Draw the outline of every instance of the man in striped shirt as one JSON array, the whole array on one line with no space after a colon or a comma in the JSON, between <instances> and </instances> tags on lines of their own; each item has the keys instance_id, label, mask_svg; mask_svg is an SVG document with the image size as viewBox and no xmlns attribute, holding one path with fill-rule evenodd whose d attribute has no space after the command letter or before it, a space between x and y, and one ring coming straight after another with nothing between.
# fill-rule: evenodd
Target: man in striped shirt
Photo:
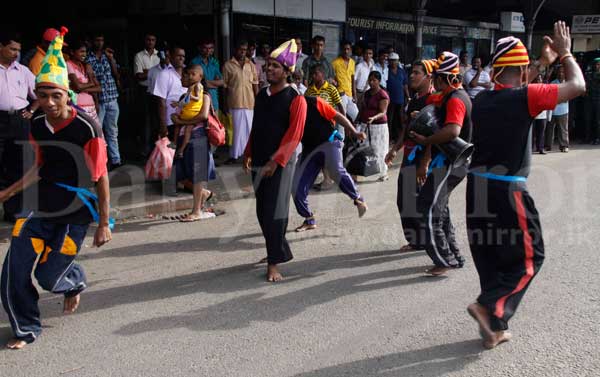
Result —
<instances>
[{"instance_id":1,"label":"man in striped shirt","mask_svg":"<svg viewBox=\"0 0 600 377\"><path fill-rule=\"evenodd\" d=\"M326 79L326 70L324 66L319 64L312 66L310 74L312 81L312 85L306 90L305 95L307 97L319 97L326 101L331 106L345 116L345 111L343 106L341 97L337 89L334 85L329 84ZM335 182L331 178L326 170L323 171L324 180L313 188L318 190L328 190L334 187ZM344 127L337 125L336 127L342 138L344 137Z\"/></svg>"}]
</instances>

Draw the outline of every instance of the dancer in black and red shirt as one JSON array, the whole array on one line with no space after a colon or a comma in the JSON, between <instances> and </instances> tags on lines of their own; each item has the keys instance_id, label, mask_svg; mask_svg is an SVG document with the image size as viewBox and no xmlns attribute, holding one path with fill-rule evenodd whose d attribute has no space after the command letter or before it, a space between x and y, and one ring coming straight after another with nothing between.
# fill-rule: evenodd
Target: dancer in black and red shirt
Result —
<instances>
[{"instance_id":1,"label":"dancer in black and red shirt","mask_svg":"<svg viewBox=\"0 0 600 377\"><path fill-rule=\"evenodd\" d=\"M526 48L518 38L509 37L498 40L492 62L494 90L480 93L474 101L472 118L474 126L473 143L475 147L467 188L467 225L472 256L480 278L481 292L476 302L468 307L468 312L478 323L484 342L484 347L490 349L511 338L508 328L508 322L514 314L530 283L539 270L544 260L544 247L539 216L533 200L527 191L526 182L530 170L531 148L531 125L534 119L541 111L553 109L557 103L565 102L585 93L585 82L581 71L570 52L571 42L569 31L564 22L557 22L554 27L554 38L545 37L546 43L541 59L536 64L548 65L558 58L565 68L566 81L560 84L527 84L529 59Z\"/></svg>"}]
</instances>

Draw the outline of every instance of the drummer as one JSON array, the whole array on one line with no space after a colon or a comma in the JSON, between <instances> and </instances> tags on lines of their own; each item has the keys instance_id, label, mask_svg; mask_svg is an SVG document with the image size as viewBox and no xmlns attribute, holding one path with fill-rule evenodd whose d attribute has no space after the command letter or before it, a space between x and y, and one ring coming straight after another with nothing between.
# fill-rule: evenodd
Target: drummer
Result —
<instances>
[{"instance_id":1,"label":"drummer","mask_svg":"<svg viewBox=\"0 0 600 377\"><path fill-rule=\"evenodd\" d=\"M467 176L467 165L456 167L436 148L431 148L432 160L429 168L430 172L420 192L417 202L417 209L421 215L425 228L425 250L435 264L424 272L429 276L438 276L446 274L450 269L463 267L465 260L461 254L456 241L454 228L450 216L448 204L450 195L454 188ZM471 100L461 85L462 78L459 73L459 57L451 52L443 52L437 60L433 76L433 84L438 93L429 96L427 102L435 105L437 118L443 120L438 131L428 137L411 131L409 135L419 144L423 146L437 145L447 143L459 137L466 141L471 141Z\"/></svg>"}]
</instances>

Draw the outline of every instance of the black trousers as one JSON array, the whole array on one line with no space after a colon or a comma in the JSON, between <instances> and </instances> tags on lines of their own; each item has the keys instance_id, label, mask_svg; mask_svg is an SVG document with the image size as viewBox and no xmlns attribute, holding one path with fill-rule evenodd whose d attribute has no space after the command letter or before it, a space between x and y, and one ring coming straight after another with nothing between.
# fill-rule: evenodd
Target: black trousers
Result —
<instances>
[{"instance_id":1,"label":"black trousers","mask_svg":"<svg viewBox=\"0 0 600 377\"><path fill-rule=\"evenodd\" d=\"M387 115L388 119L388 124L390 140L396 142L399 138L404 139L404 116L405 116L403 104L398 104L390 103L388 107Z\"/></svg>"},{"instance_id":2,"label":"black trousers","mask_svg":"<svg viewBox=\"0 0 600 377\"><path fill-rule=\"evenodd\" d=\"M286 235L288 224L289 207L290 203L295 163L295 156L292 157L285 168L278 167L272 177L260 177L258 173L260 167L254 167L252 176L256 199L256 215L264 237L266 242L267 256L268 263L273 265L290 261L293 257Z\"/></svg>"},{"instance_id":3,"label":"black trousers","mask_svg":"<svg viewBox=\"0 0 600 377\"><path fill-rule=\"evenodd\" d=\"M469 176L467 188L467 227L471 252L480 280L481 292L477 300L482 305L488 309L491 315L491 327L493 331L508 330L508 322L514 314L533 278L539 271L544 259L544 246L539 216L533 200L524 187L517 188L514 184L488 180L479 177Z\"/></svg>"},{"instance_id":4,"label":"black trousers","mask_svg":"<svg viewBox=\"0 0 600 377\"><path fill-rule=\"evenodd\" d=\"M535 151L543 151L545 146L545 135L547 123L547 119L534 119L534 143L533 148L534 146ZM552 143L548 146L551 147Z\"/></svg>"},{"instance_id":5,"label":"black trousers","mask_svg":"<svg viewBox=\"0 0 600 377\"><path fill-rule=\"evenodd\" d=\"M34 157L33 150L28 140L28 136L30 131L30 121L23 118L19 113L12 115L0 114L0 189L4 189L20 179L23 175L34 164ZM3 203L4 212L9 216L13 216L20 212L23 208L23 199L22 194L18 194Z\"/></svg>"},{"instance_id":6,"label":"black trousers","mask_svg":"<svg viewBox=\"0 0 600 377\"><path fill-rule=\"evenodd\" d=\"M450 195L454 189L466 177L467 167L453 168L447 165L438 168L434 168L428 177L420 192L417 202L417 207L422 215L422 219L425 229L425 249L436 267L462 267L465 261L456 242L454 227L451 220L448 204Z\"/></svg>"},{"instance_id":7,"label":"black trousers","mask_svg":"<svg viewBox=\"0 0 600 377\"><path fill-rule=\"evenodd\" d=\"M404 235L409 245L416 249L425 249L425 228L422 219L422 215L417 208L417 199L421 190L416 180L416 174L417 164L407 166L403 165L400 170L398 178L398 187L396 204L400 215Z\"/></svg>"}]
</instances>

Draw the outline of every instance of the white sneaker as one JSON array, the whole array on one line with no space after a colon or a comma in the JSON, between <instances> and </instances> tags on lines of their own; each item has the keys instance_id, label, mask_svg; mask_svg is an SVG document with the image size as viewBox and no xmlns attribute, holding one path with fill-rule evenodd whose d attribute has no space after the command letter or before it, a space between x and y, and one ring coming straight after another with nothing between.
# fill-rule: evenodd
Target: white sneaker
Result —
<instances>
[{"instance_id":1,"label":"white sneaker","mask_svg":"<svg viewBox=\"0 0 600 377\"><path fill-rule=\"evenodd\" d=\"M207 219L216 217L215 213L206 211L202 211L200 215L200 218L203 219Z\"/></svg>"}]
</instances>

